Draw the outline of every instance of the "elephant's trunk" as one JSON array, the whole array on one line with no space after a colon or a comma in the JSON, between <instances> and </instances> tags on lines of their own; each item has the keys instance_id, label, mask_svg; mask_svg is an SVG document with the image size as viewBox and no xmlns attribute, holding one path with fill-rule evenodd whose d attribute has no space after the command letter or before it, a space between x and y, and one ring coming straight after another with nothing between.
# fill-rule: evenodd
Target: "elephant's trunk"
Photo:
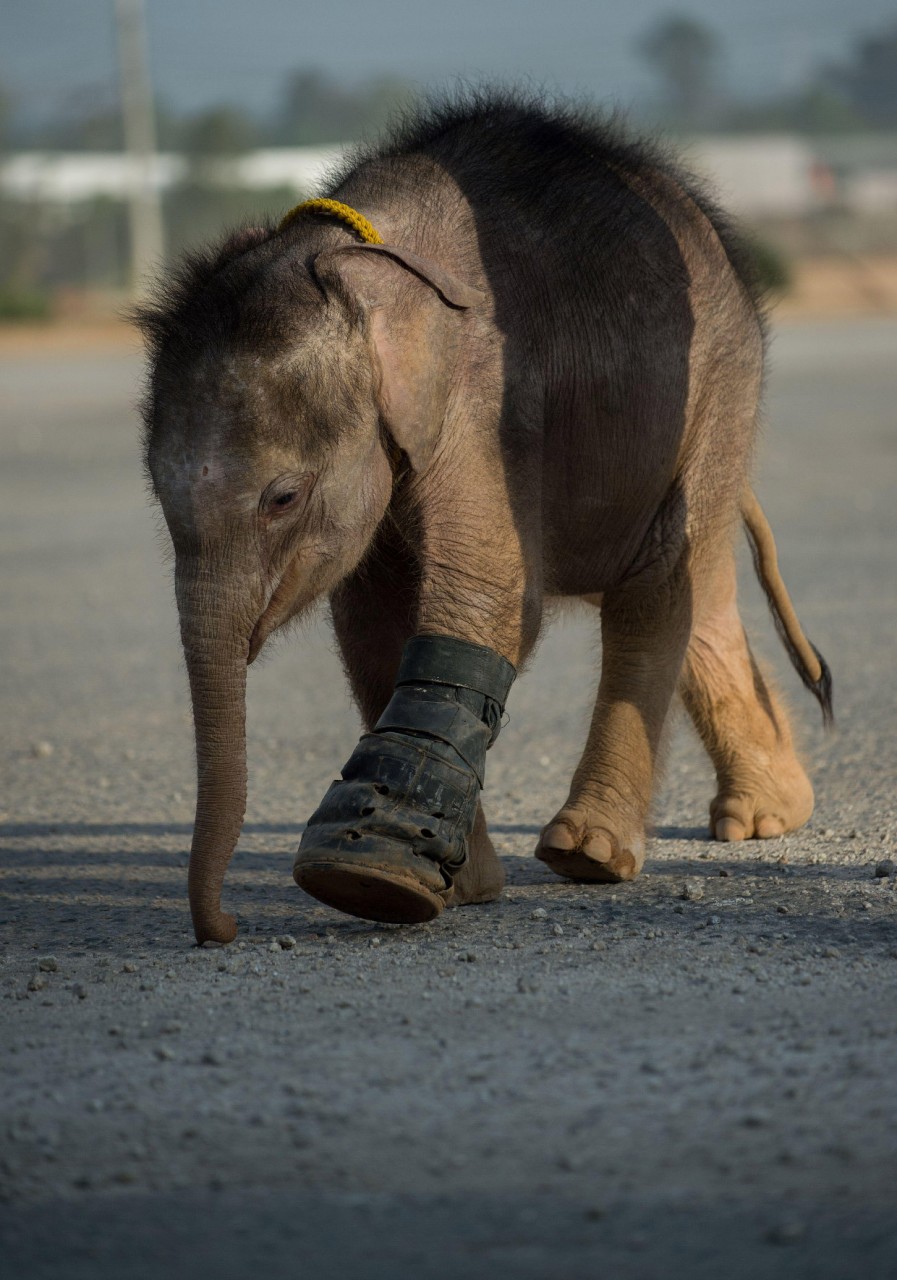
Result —
<instances>
[{"instance_id":1,"label":"elephant's trunk","mask_svg":"<svg viewBox=\"0 0 897 1280\"><path fill-rule=\"evenodd\" d=\"M230 943L237 934L236 920L221 910L221 892L225 873L238 839L245 812L247 788L245 707L248 635L241 635L232 614L209 616L207 593L180 583L178 591L182 638L190 682L195 730L197 766L197 802L189 870L189 902L197 942Z\"/></svg>"}]
</instances>

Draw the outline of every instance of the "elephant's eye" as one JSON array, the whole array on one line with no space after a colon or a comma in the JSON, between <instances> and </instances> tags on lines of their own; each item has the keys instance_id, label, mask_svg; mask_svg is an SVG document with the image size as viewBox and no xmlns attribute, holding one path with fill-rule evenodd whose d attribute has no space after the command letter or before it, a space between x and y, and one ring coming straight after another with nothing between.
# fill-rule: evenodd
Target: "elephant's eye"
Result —
<instances>
[{"instance_id":1,"label":"elephant's eye","mask_svg":"<svg viewBox=\"0 0 897 1280\"><path fill-rule=\"evenodd\" d=\"M313 472L283 475L271 483L261 496L259 510L261 515L273 516L299 507L307 501L314 486L316 477Z\"/></svg>"}]
</instances>

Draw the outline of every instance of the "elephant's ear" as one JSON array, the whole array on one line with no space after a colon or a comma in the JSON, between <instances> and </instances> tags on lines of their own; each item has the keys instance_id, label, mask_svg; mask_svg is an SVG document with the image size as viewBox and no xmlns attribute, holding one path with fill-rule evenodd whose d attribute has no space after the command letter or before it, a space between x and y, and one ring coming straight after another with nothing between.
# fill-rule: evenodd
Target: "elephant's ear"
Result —
<instances>
[{"instance_id":1,"label":"elephant's ear","mask_svg":"<svg viewBox=\"0 0 897 1280\"><path fill-rule=\"evenodd\" d=\"M460 313L485 301L485 294L435 264L409 251L387 245L356 244L323 252L314 261L315 274L364 311L375 356L379 410L388 430L414 470L420 473L433 455L445 412L460 334ZM421 287L400 288L402 274L415 278Z\"/></svg>"}]
</instances>

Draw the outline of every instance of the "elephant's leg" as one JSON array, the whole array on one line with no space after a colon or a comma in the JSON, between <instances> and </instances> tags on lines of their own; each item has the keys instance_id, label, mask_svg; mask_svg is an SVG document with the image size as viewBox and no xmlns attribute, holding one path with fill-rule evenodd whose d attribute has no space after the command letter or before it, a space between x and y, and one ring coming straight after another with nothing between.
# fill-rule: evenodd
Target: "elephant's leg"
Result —
<instances>
[{"instance_id":1,"label":"elephant's leg","mask_svg":"<svg viewBox=\"0 0 897 1280\"><path fill-rule=\"evenodd\" d=\"M392 697L404 644L417 631L420 573L418 561L393 528L385 525L363 566L336 588L331 600L332 617L343 663L366 729L370 732ZM492 901L500 896L505 880L505 871L490 838L482 805L478 800L474 828L470 838L468 860L454 878L453 888L440 894L449 907Z\"/></svg>"},{"instance_id":2,"label":"elephant's leg","mask_svg":"<svg viewBox=\"0 0 897 1280\"><path fill-rule=\"evenodd\" d=\"M499 891L500 873L477 802L485 781L487 749L498 735L504 705L519 664L535 640L541 614L541 558L539 505L530 503L520 521L511 504L521 485L509 482L502 456L494 404L477 412L470 396L457 396L458 421L445 426L445 446L427 467L407 479L398 500L391 548L371 550L354 580L337 591L335 613L369 725L387 695L386 707L360 741L306 826L293 867L297 883L322 901L356 916L399 923L420 923L439 914L453 894L467 902L486 899ZM398 539L412 548L411 585L406 564L393 619L375 632L367 609L378 598L377 575L382 574L387 600L396 594ZM382 666L373 655L375 645L384 649ZM474 848L479 859L467 870Z\"/></svg>"},{"instance_id":3,"label":"elephant's leg","mask_svg":"<svg viewBox=\"0 0 897 1280\"><path fill-rule=\"evenodd\" d=\"M567 801L543 831L535 854L559 874L578 880L614 882L631 879L640 871L645 855L646 823L652 795L656 759L664 722L674 693L690 631L692 602L690 573L684 563L654 589L639 581L605 593L602 605L603 660L598 696L584 753L574 775Z\"/></svg>"},{"instance_id":4,"label":"elephant's leg","mask_svg":"<svg viewBox=\"0 0 897 1280\"><path fill-rule=\"evenodd\" d=\"M807 821L813 809L813 789L795 753L789 721L780 699L760 670L750 650L737 607L734 555L728 551L707 583L686 656L680 683L682 698L716 769L718 790L710 808L711 833L721 841L774 837L797 828Z\"/></svg>"}]
</instances>

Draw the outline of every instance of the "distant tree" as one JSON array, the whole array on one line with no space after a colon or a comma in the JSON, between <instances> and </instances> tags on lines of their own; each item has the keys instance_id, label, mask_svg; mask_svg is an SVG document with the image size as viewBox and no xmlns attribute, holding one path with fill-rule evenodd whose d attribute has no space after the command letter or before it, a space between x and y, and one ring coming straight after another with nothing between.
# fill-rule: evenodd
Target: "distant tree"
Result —
<instances>
[{"instance_id":1,"label":"distant tree","mask_svg":"<svg viewBox=\"0 0 897 1280\"><path fill-rule=\"evenodd\" d=\"M703 127L710 122L718 102L718 67L721 51L720 43L715 33L703 23L684 15L671 15L660 20L638 41L637 49L662 80L666 108L671 112L675 122L687 128Z\"/></svg>"},{"instance_id":2,"label":"distant tree","mask_svg":"<svg viewBox=\"0 0 897 1280\"><path fill-rule=\"evenodd\" d=\"M104 86L89 85L67 94L57 106L53 115L32 127L26 145L55 150L96 151L121 150L123 143L120 105Z\"/></svg>"},{"instance_id":3,"label":"distant tree","mask_svg":"<svg viewBox=\"0 0 897 1280\"><path fill-rule=\"evenodd\" d=\"M408 85L396 77L381 77L354 89L342 86L320 70L308 68L297 70L288 78L276 125L277 139L285 145L308 145L355 140L363 135L378 132L392 112L408 102L412 95Z\"/></svg>"},{"instance_id":4,"label":"distant tree","mask_svg":"<svg viewBox=\"0 0 897 1280\"><path fill-rule=\"evenodd\" d=\"M863 118L842 94L818 80L798 92L749 104L735 104L726 114L726 128L735 132L795 132L809 134L831 134L854 132L864 126Z\"/></svg>"},{"instance_id":5,"label":"distant tree","mask_svg":"<svg viewBox=\"0 0 897 1280\"><path fill-rule=\"evenodd\" d=\"M826 78L869 125L886 127L897 125L897 23L878 34L865 39L856 47L852 60L844 66L829 69Z\"/></svg>"},{"instance_id":6,"label":"distant tree","mask_svg":"<svg viewBox=\"0 0 897 1280\"><path fill-rule=\"evenodd\" d=\"M227 158L243 154L258 144L258 128L252 118L238 108L226 104L207 110L185 121L181 129L181 148L190 158Z\"/></svg>"}]
</instances>

